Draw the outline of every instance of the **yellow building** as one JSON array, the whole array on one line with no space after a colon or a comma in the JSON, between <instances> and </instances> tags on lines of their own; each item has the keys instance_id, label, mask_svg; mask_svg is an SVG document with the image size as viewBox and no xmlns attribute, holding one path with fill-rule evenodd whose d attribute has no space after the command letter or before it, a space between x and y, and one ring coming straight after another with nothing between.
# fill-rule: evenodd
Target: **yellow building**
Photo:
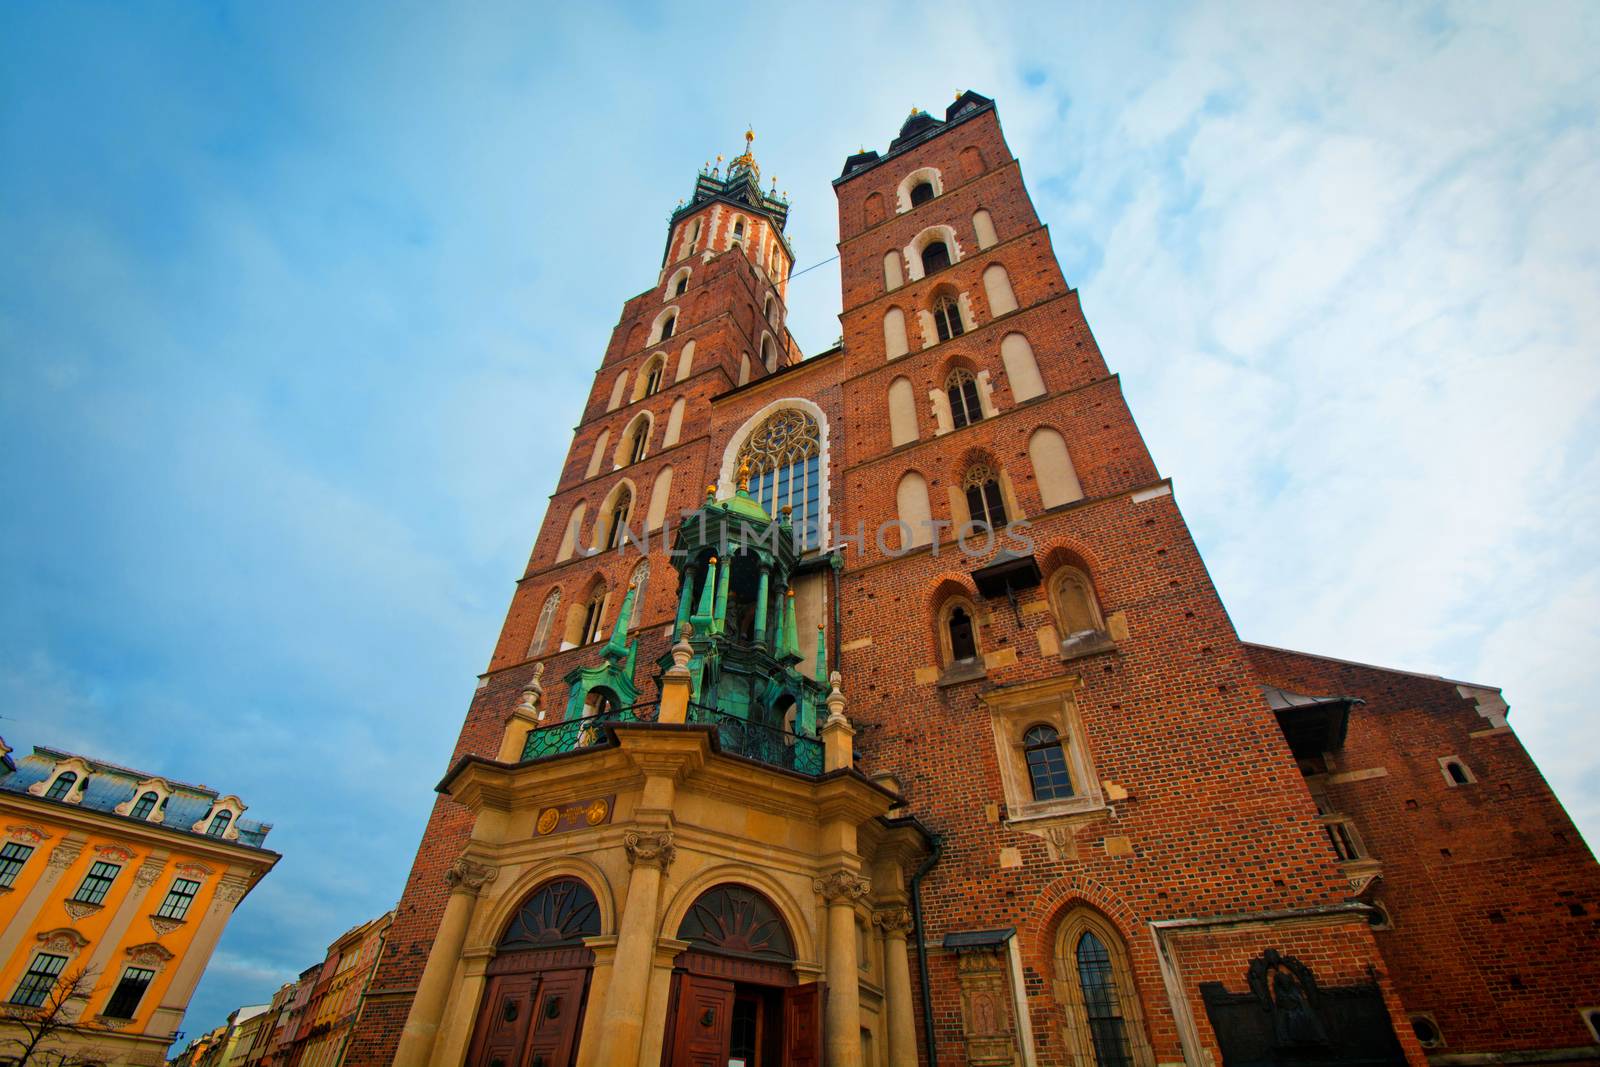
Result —
<instances>
[{"instance_id":1,"label":"yellow building","mask_svg":"<svg viewBox=\"0 0 1600 1067\"><path fill-rule=\"evenodd\" d=\"M8 1057L7 1044L52 1013L68 1024L51 1038L55 1047L90 1063L159 1064L178 1029L192 994L234 908L280 857L263 846L269 826L241 819L246 807L238 797L40 746L18 762L0 741L0 1061Z\"/></svg>"}]
</instances>

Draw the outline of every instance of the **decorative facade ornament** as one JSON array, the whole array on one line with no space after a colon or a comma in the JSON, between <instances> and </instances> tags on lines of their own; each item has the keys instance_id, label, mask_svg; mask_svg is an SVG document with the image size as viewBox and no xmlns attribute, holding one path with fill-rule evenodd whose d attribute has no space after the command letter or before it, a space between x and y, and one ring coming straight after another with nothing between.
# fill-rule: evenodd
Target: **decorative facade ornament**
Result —
<instances>
[{"instance_id":1,"label":"decorative facade ornament","mask_svg":"<svg viewBox=\"0 0 1600 1067\"><path fill-rule=\"evenodd\" d=\"M63 902L63 906L67 913L75 920L79 920L103 910L103 905L70 899Z\"/></svg>"},{"instance_id":2,"label":"decorative facade ornament","mask_svg":"<svg viewBox=\"0 0 1600 1067\"><path fill-rule=\"evenodd\" d=\"M1004 949L986 948L976 951L962 951L956 958L961 993L962 1023L968 1063L988 1067L1014 1064L1016 1045L1013 1003L1008 981L1009 963Z\"/></svg>"},{"instance_id":3,"label":"decorative facade ornament","mask_svg":"<svg viewBox=\"0 0 1600 1067\"><path fill-rule=\"evenodd\" d=\"M829 722L836 718L841 720L845 720L844 711L846 700L841 690L842 678L841 673L835 669L829 676L830 691L826 699L826 704L829 709Z\"/></svg>"},{"instance_id":4,"label":"decorative facade ornament","mask_svg":"<svg viewBox=\"0 0 1600 1067\"><path fill-rule=\"evenodd\" d=\"M179 865L174 869L177 874L192 880L201 880L215 873L212 869L202 864L194 863L184 863Z\"/></svg>"},{"instance_id":5,"label":"decorative facade ornament","mask_svg":"<svg viewBox=\"0 0 1600 1067\"><path fill-rule=\"evenodd\" d=\"M94 854L102 859L125 864L136 858L136 853L123 847L115 845L102 845L94 848Z\"/></svg>"},{"instance_id":6,"label":"decorative facade ornament","mask_svg":"<svg viewBox=\"0 0 1600 1067\"><path fill-rule=\"evenodd\" d=\"M521 699L516 710L536 719L543 719L543 713L540 707L540 701L542 697L542 677L545 667L543 661L536 663L532 675L524 686L521 695Z\"/></svg>"},{"instance_id":7,"label":"decorative facade ornament","mask_svg":"<svg viewBox=\"0 0 1600 1067\"><path fill-rule=\"evenodd\" d=\"M164 861L155 861L151 860L142 865L134 875L133 883L135 888L141 890L147 889L157 880L165 866Z\"/></svg>"},{"instance_id":8,"label":"decorative facade ornament","mask_svg":"<svg viewBox=\"0 0 1600 1067\"><path fill-rule=\"evenodd\" d=\"M1077 859L1076 838L1070 826L1057 825L1046 828L1043 834L1051 860L1057 862Z\"/></svg>"},{"instance_id":9,"label":"decorative facade ornament","mask_svg":"<svg viewBox=\"0 0 1600 1067\"><path fill-rule=\"evenodd\" d=\"M90 945L89 939L74 929L65 927L46 931L35 936L41 951L71 955Z\"/></svg>"},{"instance_id":10,"label":"decorative facade ornament","mask_svg":"<svg viewBox=\"0 0 1600 1067\"><path fill-rule=\"evenodd\" d=\"M108 1030L117 1031L122 1030L134 1021L130 1019L117 1018L100 1015L95 1018L96 1024Z\"/></svg>"},{"instance_id":11,"label":"decorative facade ornament","mask_svg":"<svg viewBox=\"0 0 1600 1067\"><path fill-rule=\"evenodd\" d=\"M237 904L247 892L251 883L247 880L226 878L220 883L216 893L215 901L227 904Z\"/></svg>"},{"instance_id":12,"label":"decorative facade ornament","mask_svg":"<svg viewBox=\"0 0 1600 1067\"><path fill-rule=\"evenodd\" d=\"M1247 976L1249 987L1263 1009L1271 1012L1274 1042L1280 1047L1327 1045L1328 1035L1318 1015L1317 1004L1319 993L1312 972L1294 956L1282 956L1278 950L1269 948L1250 964Z\"/></svg>"},{"instance_id":13,"label":"decorative facade ornament","mask_svg":"<svg viewBox=\"0 0 1600 1067\"><path fill-rule=\"evenodd\" d=\"M1379 878L1378 872L1372 872L1352 875L1348 879L1352 896L1359 897Z\"/></svg>"},{"instance_id":14,"label":"decorative facade ornament","mask_svg":"<svg viewBox=\"0 0 1600 1067\"><path fill-rule=\"evenodd\" d=\"M159 969L174 958L175 954L157 942L148 942L128 947L125 952L132 963L142 966Z\"/></svg>"},{"instance_id":15,"label":"decorative facade ornament","mask_svg":"<svg viewBox=\"0 0 1600 1067\"><path fill-rule=\"evenodd\" d=\"M83 849L83 841L63 841L52 849L47 864L48 869L56 871L62 871L71 866Z\"/></svg>"},{"instance_id":16,"label":"decorative facade ornament","mask_svg":"<svg viewBox=\"0 0 1600 1067\"><path fill-rule=\"evenodd\" d=\"M148 920L158 936L164 936L185 925L185 920L153 915L149 915Z\"/></svg>"},{"instance_id":17,"label":"decorative facade ornament","mask_svg":"<svg viewBox=\"0 0 1600 1067\"><path fill-rule=\"evenodd\" d=\"M912 915L908 909L897 907L878 910L874 913L872 921L886 936L903 938L911 929L913 925Z\"/></svg>"},{"instance_id":18,"label":"decorative facade ornament","mask_svg":"<svg viewBox=\"0 0 1600 1067\"><path fill-rule=\"evenodd\" d=\"M496 868L463 857L456 860L443 876L453 892L462 892L475 896L490 882L494 880L498 872Z\"/></svg>"},{"instance_id":19,"label":"decorative facade ornament","mask_svg":"<svg viewBox=\"0 0 1600 1067\"><path fill-rule=\"evenodd\" d=\"M843 902L853 903L864 898L870 890L870 880L845 869L839 869L827 875L814 879L814 890L829 903Z\"/></svg>"},{"instance_id":20,"label":"decorative facade ornament","mask_svg":"<svg viewBox=\"0 0 1600 1067\"><path fill-rule=\"evenodd\" d=\"M658 866L663 872L671 865L675 858L674 836L671 830L649 831L630 830L624 835L623 842L630 865L646 864Z\"/></svg>"},{"instance_id":21,"label":"decorative facade ornament","mask_svg":"<svg viewBox=\"0 0 1600 1067\"><path fill-rule=\"evenodd\" d=\"M46 840L51 839L52 835L40 828L29 825L15 826L6 826L8 838L14 842L28 844L36 846Z\"/></svg>"}]
</instances>

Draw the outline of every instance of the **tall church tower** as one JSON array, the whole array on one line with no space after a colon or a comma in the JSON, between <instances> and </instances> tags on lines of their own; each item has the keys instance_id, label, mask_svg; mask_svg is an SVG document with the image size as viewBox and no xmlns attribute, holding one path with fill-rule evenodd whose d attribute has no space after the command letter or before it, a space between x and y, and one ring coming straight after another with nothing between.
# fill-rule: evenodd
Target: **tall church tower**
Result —
<instances>
[{"instance_id":1,"label":"tall church tower","mask_svg":"<svg viewBox=\"0 0 1600 1067\"><path fill-rule=\"evenodd\" d=\"M1182 1062L1426 1063L1375 941L1371 889L1385 868L1356 845L1326 786L1360 699L1264 689L1056 260L989 99L967 91L939 116L914 110L885 151L851 155L838 179L842 344L804 359L784 325L793 254L783 234L788 205L750 150L704 169L669 223L663 262L650 288L627 301L604 354L534 548L455 748L347 1057L355 1065L909 1067L920 1063L1154 1067Z\"/></svg>"}]
</instances>

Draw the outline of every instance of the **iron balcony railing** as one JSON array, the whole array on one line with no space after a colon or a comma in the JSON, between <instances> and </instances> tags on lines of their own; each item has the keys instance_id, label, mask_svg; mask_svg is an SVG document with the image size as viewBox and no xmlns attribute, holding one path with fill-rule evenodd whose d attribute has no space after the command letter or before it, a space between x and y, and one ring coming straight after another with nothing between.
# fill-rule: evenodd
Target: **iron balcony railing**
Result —
<instances>
[{"instance_id":1,"label":"iron balcony railing","mask_svg":"<svg viewBox=\"0 0 1600 1067\"><path fill-rule=\"evenodd\" d=\"M824 773L823 745L819 740L749 721L713 708L690 703L685 717L688 723L713 727L721 751L814 777ZM595 715L560 722L529 731L521 759L530 760L570 752L604 743L606 736L603 726L609 723L656 722L659 709L658 704L650 703L605 711Z\"/></svg>"}]
</instances>

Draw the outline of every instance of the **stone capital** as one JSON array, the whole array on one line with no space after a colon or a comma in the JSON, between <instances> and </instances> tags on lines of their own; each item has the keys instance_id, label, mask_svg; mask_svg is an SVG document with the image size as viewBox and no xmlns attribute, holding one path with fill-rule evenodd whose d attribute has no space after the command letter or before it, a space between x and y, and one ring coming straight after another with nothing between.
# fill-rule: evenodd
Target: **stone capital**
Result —
<instances>
[{"instance_id":1,"label":"stone capital","mask_svg":"<svg viewBox=\"0 0 1600 1067\"><path fill-rule=\"evenodd\" d=\"M48 868L57 871L65 870L77 859L84 846L84 842L67 840L61 842L52 849L47 864Z\"/></svg>"},{"instance_id":2,"label":"stone capital","mask_svg":"<svg viewBox=\"0 0 1600 1067\"><path fill-rule=\"evenodd\" d=\"M623 844L631 866L636 866L642 863L659 867L664 872L675 859L675 848L673 831L667 830L647 831L631 830L624 833Z\"/></svg>"},{"instance_id":3,"label":"stone capital","mask_svg":"<svg viewBox=\"0 0 1600 1067\"><path fill-rule=\"evenodd\" d=\"M880 909L875 912L872 919L874 926L878 927L886 936L904 938L913 926L913 920L909 910L902 907Z\"/></svg>"},{"instance_id":4,"label":"stone capital","mask_svg":"<svg viewBox=\"0 0 1600 1067\"><path fill-rule=\"evenodd\" d=\"M853 903L864 898L870 889L870 880L846 869L839 869L814 880L814 890L829 903Z\"/></svg>"},{"instance_id":5,"label":"stone capital","mask_svg":"<svg viewBox=\"0 0 1600 1067\"><path fill-rule=\"evenodd\" d=\"M490 882L494 880L498 872L496 868L461 857L456 860L444 875L444 879L453 891L475 896Z\"/></svg>"}]
</instances>

